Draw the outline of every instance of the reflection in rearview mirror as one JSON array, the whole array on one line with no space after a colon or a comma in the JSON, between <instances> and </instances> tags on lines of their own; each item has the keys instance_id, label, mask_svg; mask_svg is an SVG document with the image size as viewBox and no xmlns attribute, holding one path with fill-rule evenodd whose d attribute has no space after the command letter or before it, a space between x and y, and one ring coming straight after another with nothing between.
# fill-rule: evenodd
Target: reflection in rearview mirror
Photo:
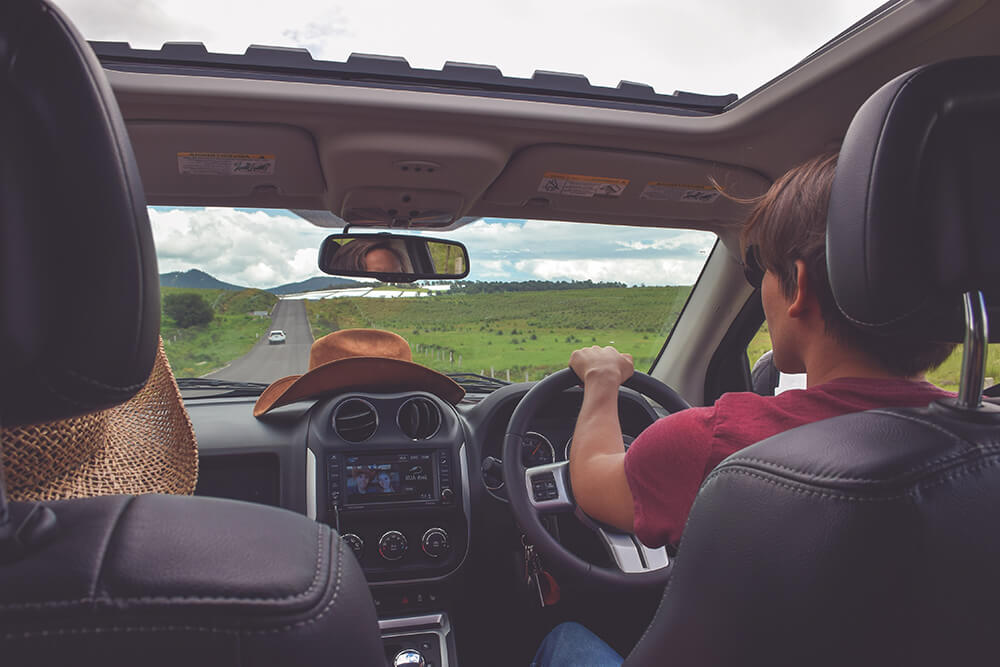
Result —
<instances>
[{"instance_id":1,"label":"reflection in rearview mirror","mask_svg":"<svg viewBox=\"0 0 1000 667\"><path fill-rule=\"evenodd\" d=\"M327 237L320 250L319 268L328 274L377 278L385 282L411 282L418 279L459 279L468 275L468 252L461 243L424 237L395 234L338 234Z\"/></svg>"}]
</instances>

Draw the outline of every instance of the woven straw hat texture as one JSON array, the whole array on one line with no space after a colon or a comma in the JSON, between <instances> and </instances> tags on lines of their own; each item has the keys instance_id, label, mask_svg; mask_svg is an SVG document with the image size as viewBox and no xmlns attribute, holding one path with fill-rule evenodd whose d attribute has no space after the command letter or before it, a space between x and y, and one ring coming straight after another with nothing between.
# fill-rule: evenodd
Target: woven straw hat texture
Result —
<instances>
[{"instance_id":1,"label":"woven straw hat texture","mask_svg":"<svg viewBox=\"0 0 1000 667\"><path fill-rule=\"evenodd\" d=\"M161 338L154 366L145 386L129 401L104 411L65 420L2 430L2 449L8 495L14 501L49 500L105 495L154 493L189 494L194 492L198 470L197 446L193 429L165 354Z\"/></svg>"}]
</instances>

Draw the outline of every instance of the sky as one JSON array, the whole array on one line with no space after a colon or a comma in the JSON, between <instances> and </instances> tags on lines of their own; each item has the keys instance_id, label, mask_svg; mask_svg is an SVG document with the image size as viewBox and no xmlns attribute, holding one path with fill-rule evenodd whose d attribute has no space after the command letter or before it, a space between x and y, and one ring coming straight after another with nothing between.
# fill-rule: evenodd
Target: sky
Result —
<instances>
[{"instance_id":1,"label":"sky","mask_svg":"<svg viewBox=\"0 0 1000 667\"><path fill-rule=\"evenodd\" d=\"M882 0L753 0L641 0L549 2L538 0L355 0L348 2L305 0L54 0L89 40L128 41L133 47L157 49L167 41L201 41L213 52L241 53L251 44L307 48L315 59L343 61L353 52L405 57L412 67L439 69L448 61L496 65L505 76L528 77L536 70L583 74L594 85L615 86L622 80L649 84L659 93L682 91L743 96L772 79L881 4ZM447 235L468 244L474 280L574 279L613 280L634 284L691 284L696 278L715 237L705 233L596 226L588 232L586 245L567 223L486 219ZM326 233L288 214L265 211L151 208L151 218L162 272L199 268L224 281L255 287L268 287L316 276L316 253Z\"/></svg>"}]
</instances>

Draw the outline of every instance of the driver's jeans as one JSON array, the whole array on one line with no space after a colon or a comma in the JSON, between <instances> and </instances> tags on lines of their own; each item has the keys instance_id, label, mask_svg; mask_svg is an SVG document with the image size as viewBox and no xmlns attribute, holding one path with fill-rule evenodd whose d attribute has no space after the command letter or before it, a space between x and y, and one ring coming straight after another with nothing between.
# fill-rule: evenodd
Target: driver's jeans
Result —
<instances>
[{"instance_id":1,"label":"driver's jeans","mask_svg":"<svg viewBox=\"0 0 1000 667\"><path fill-rule=\"evenodd\" d=\"M557 626L545 637L532 662L530 667L577 667L584 665L591 667L619 667L624 659L601 639L582 625L568 621Z\"/></svg>"}]
</instances>

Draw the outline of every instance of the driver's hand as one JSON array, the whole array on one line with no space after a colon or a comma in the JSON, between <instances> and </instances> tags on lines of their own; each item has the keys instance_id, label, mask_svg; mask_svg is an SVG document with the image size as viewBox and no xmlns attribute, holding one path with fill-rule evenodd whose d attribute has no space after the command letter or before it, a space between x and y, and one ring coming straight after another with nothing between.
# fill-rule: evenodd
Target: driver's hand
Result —
<instances>
[{"instance_id":1,"label":"driver's hand","mask_svg":"<svg viewBox=\"0 0 1000 667\"><path fill-rule=\"evenodd\" d=\"M569 365L584 383L596 381L613 381L617 386L623 383L634 373L634 361L631 355L618 352L615 348L608 346L604 347L593 346L586 348L578 349L571 354Z\"/></svg>"}]
</instances>

